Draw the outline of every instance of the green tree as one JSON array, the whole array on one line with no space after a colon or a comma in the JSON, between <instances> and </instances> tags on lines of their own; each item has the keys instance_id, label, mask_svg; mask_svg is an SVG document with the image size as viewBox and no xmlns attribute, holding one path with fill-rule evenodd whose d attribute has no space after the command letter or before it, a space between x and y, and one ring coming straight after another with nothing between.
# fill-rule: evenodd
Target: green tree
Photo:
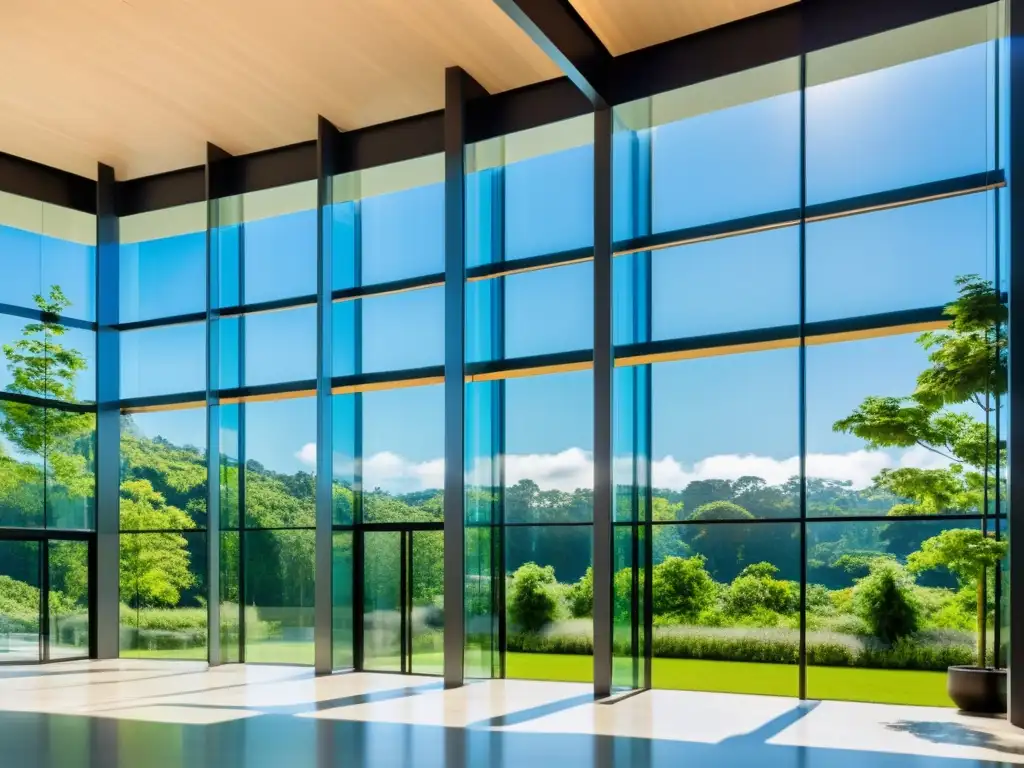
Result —
<instances>
[{"instance_id":1,"label":"green tree","mask_svg":"<svg viewBox=\"0 0 1024 768\"><path fill-rule=\"evenodd\" d=\"M853 604L855 612L866 621L876 636L889 644L916 631L920 620L921 607L916 595L913 579L897 562L884 558L877 558L871 562L868 575L858 581L853 590Z\"/></svg>"},{"instance_id":2,"label":"green tree","mask_svg":"<svg viewBox=\"0 0 1024 768\"><path fill-rule=\"evenodd\" d=\"M702 555L687 558L669 557L654 567L652 577L652 606L654 614L664 616L672 615L685 619L693 619L702 611L711 606L714 602L716 590L715 584L705 568L706 560Z\"/></svg>"},{"instance_id":3,"label":"green tree","mask_svg":"<svg viewBox=\"0 0 1024 768\"><path fill-rule=\"evenodd\" d=\"M951 462L951 468L930 470L910 469L885 470L876 477L874 487L910 501L893 504L889 514L896 516L982 509L986 490L994 490L991 481L1003 457L988 427L998 398L1006 393L1008 348L1003 328L1008 315L990 283L976 275L957 277L958 298L944 309L950 321L948 330L921 333L916 342L928 351L930 366L918 376L915 391L908 397L867 397L851 415L834 423L833 430L861 437L870 449L920 447ZM948 408L965 404L974 406L982 418Z\"/></svg>"},{"instance_id":4,"label":"green tree","mask_svg":"<svg viewBox=\"0 0 1024 768\"><path fill-rule=\"evenodd\" d=\"M588 567L584 575L575 583L570 586L566 594L571 615L575 618L584 618L592 616L594 592L593 567Z\"/></svg>"},{"instance_id":5,"label":"green tree","mask_svg":"<svg viewBox=\"0 0 1024 768\"><path fill-rule=\"evenodd\" d=\"M91 497L93 482L89 469L91 446L83 448L78 444L92 432L94 415L53 408L44 408L4 400L0 405L0 433L21 453L42 458L44 470L56 483L65 487L70 496ZM24 325L21 339L2 346L11 380L7 387L8 392L75 403L77 376L87 369L87 361L81 353L60 343L67 329L51 317L61 314L71 305L59 286L53 285L48 296L34 295L35 306L44 314L42 320Z\"/></svg>"},{"instance_id":6,"label":"green tree","mask_svg":"<svg viewBox=\"0 0 1024 768\"><path fill-rule=\"evenodd\" d=\"M189 568L189 557L186 538L179 533L160 533L124 534L120 535L120 565L119 580L121 597L138 610L144 606L172 606L178 603L181 591L193 585L195 578ZM164 497L155 491L147 480L133 480L122 483L120 505L122 528L129 530L176 530L193 528L194 524L190 517L177 508L166 505Z\"/></svg>"},{"instance_id":7,"label":"green tree","mask_svg":"<svg viewBox=\"0 0 1024 768\"><path fill-rule=\"evenodd\" d=\"M531 562L519 567L513 574L509 588L508 601L509 616L516 628L524 632L538 632L556 618L558 602L556 591L557 586L554 569L550 566L541 566Z\"/></svg>"},{"instance_id":8,"label":"green tree","mask_svg":"<svg viewBox=\"0 0 1024 768\"><path fill-rule=\"evenodd\" d=\"M793 588L792 583L775 578L779 571L778 567L766 562L759 562L748 566L731 582L725 597L726 606L729 613L738 616L751 616L759 610L765 610L777 613L787 613L799 609L799 590Z\"/></svg>"},{"instance_id":9,"label":"green tree","mask_svg":"<svg viewBox=\"0 0 1024 768\"><path fill-rule=\"evenodd\" d=\"M986 608L985 589L987 569L996 569L998 562L1006 555L1006 542L997 540L976 529L957 528L944 531L938 535L923 542L920 551L911 554L908 560L908 570L917 573L937 568L946 568L954 574L963 589L974 588L977 598L977 648L979 665L984 666L986 662L986 638L984 629Z\"/></svg>"}]
</instances>

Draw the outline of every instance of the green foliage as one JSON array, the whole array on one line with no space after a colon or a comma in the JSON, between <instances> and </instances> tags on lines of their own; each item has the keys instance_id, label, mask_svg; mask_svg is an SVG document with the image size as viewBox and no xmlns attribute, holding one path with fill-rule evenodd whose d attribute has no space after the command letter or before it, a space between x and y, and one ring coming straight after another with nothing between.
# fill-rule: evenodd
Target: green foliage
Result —
<instances>
[{"instance_id":1,"label":"green foliage","mask_svg":"<svg viewBox=\"0 0 1024 768\"><path fill-rule=\"evenodd\" d=\"M869 574L857 582L853 592L853 606L855 611L868 625L876 637L887 643L893 643L899 639L913 634L918 628L920 621L920 604L914 588L913 580L898 563L879 558L872 563Z\"/></svg>"},{"instance_id":2,"label":"green foliage","mask_svg":"<svg viewBox=\"0 0 1024 768\"><path fill-rule=\"evenodd\" d=\"M986 568L994 568L1006 553L1006 542L996 540L977 529L956 528L946 530L924 542L919 552L913 553L908 559L908 570L917 573L936 568L946 568L955 574L963 587L969 587L977 585Z\"/></svg>"},{"instance_id":3,"label":"green foliage","mask_svg":"<svg viewBox=\"0 0 1024 768\"><path fill-rule=\"evenodd\" d=\"M729 587L725 597L728 612L736 616L753 615L759 610L785 614L799 609L799 587L795 590L790 582L782 581L775 578L779 569L770 563L760 562L746 567Z\"/></svg>"},{"instance_id":4,"label":"green foliage","mask_svg":"<svg viewBox=\"0 0 1024 768\"><path fill-rule=\"evenodd\" d=\"M554 570L551 566L542 567L533 562L522 565L512 576L507 596L509 617L516 628L524 632L538 632L557 617L558 599Z\"/></svg>"},{"instance_id":5,"label":"green foliage","mask_svg":"<svg viewBox=\"0 0 1024 768\"><path fill-rule=\"evenodd\" d=\"M123 534L120 538L120 567L119 576L121 596L135 607L178 604L181 590L192 586L195 578L190 570L186 539L179 533L147 533L143 534ZM135 480L122 483L120 504L122 526L129 530L186 529L194 527L192 519L176 508L167 506L162 495L154 491L147 480Z\"/></svg>"},{"instance_id":6,"label":"green foliage","mask_svg":"<svg viewBox=\"0 0 1024 768\"><path fill-rule=\"evenodd\" d=\"M653 610L655 614L671 615L685 619L692 618L712 605L716 594L715 583L705 569L706 560L702 555L688 558L669 557L654 567L652 577Z\"/></svg>"},{"instance_id":7,"label":"green foliage","mask_svg":"<svg viewBox=\"0 0 1024 768\"><path fill-rule=\"evenodd\" d=\"M573 618L584 618L592 616L594 591L593 578L593 568L589 566L582 578L577 582L573 584L565 591L570 614Z\"/></svg>"},{"instance_id":8,"label":"green foliage","mask_svg":"<svg viewBox=\"0 0 1024 768\"><path fill-rule=\"evenodd\" d=\"M689 519L699 521L744 520L754 519L753 515L742 507L735 503L727 501L715 501L703 505L695 509Z\"/></svg>"}]
</instances>

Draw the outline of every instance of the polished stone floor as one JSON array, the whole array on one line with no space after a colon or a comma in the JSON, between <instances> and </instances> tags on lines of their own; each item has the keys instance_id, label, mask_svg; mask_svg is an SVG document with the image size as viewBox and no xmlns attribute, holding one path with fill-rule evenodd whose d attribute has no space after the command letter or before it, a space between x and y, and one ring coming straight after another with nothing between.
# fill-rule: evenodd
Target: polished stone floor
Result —
<instances>
[{"instance_id":1,"label":"polished stone floor","mask_svg":"<svg viewBox=\"0 0 1024 768\"><path fill-rule=\"evenodd\" d=\"M123 660L0 668L0 765L4 768L192 768L345 766L354 767L490 768L701 766L757 768L952 767L1024 763L1024 734L1001 720L967 717L950 710L667 691L646 692L611 703L594 703L587 685L509 681L480 682L446 692L437 679L368 673L318 678L301 668L232 665L211 670L194 663Z\"/></svg>"}]
</instances>

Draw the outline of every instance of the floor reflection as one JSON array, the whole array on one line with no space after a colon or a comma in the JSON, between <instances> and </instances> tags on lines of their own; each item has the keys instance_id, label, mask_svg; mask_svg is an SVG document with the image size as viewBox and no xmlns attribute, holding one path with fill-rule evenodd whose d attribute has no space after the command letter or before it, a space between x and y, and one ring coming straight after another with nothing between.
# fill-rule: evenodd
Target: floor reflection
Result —
<instances>
[{"instance_id":1,"label":"floor reflection","mask_svg":"<svg viewBox=\"0 0 1024 768\"><path fill-rule=\"evenodd\" d=\"M1024 738L1003 721L971 719L947 710L661 691L646 693L609 705L596 704L584 686L511 681L481 682L447 692L437 679L381 675L344 675L320 679L295 668L242 667L201 670L170 665L149 668L116 662L64 667L61 673L0 675L0 766L14 768L290 768L414 766L418 768L636 768L702 766L749 768L904 768L941 768L1024 763ZM66 691L54 685L56 679L68 682ZM34 678L37 691L22 687Z\"/></svg>"}]
</instances>

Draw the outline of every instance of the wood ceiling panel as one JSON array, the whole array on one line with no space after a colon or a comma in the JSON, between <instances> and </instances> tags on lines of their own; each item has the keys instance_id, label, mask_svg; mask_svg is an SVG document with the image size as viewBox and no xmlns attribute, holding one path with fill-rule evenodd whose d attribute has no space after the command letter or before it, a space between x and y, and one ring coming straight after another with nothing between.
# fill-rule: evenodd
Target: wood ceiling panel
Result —
<instances>
[{"instance_id":1,"label":"wood ceiling panel","mask_svg":"<svg viewBox=\"0 0 1024 768\"><path fill-rule=\"evenodd\" d=\"M796 2L798 0L570 0L581 16L600 38L613 55L619 55L751 16Z\"/></svg>"},{"instance_id":2,"label":"wood ceiling panel","mask_svg":"<svg viewBox=\"0 0 1024 768\"><path fill-rule=\"evenodd\" d=\"M237 155L315 138L317 113L325 115L342 129L354 129L443 107L445 66L461 65L492 93L559 76L558 68L490 0L73 0L0 0L0 73L0 150L94 178L97 160L113 165L122 180L202 163L208 140Z\"/></svg>"}]
</instances>

